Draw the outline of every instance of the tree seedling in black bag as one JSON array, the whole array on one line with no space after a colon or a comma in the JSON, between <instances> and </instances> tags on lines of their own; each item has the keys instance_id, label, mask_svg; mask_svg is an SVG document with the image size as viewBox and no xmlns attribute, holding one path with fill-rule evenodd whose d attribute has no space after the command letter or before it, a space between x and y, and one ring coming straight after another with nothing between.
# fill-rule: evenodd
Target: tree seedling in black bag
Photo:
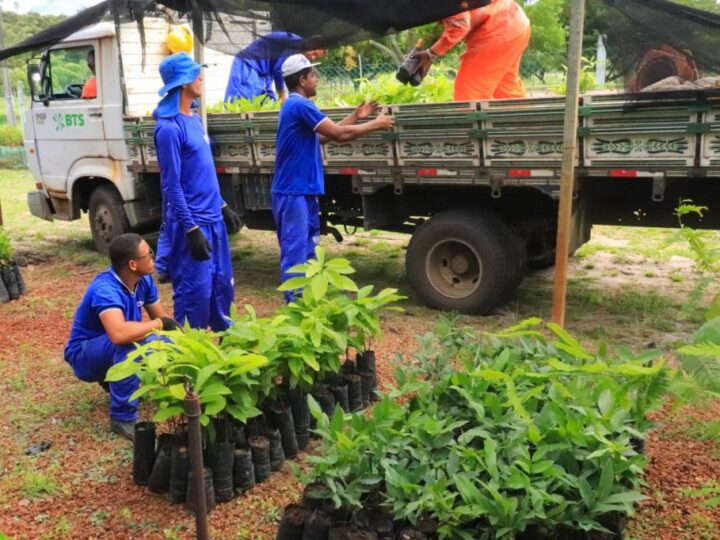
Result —
<instances>
[{"instance_id":1,"label":"tree seedling in black bag","mask_svg":"<svg viewBox=\"0 0 720 540\"><path fill-rule=\"evenodd\" d=\"M305 523L309 518L313 511L295 504L291 504L286 507L281 520L276 538L278 540L302 540L304 527Z\"/></svg>"}]
</instances>

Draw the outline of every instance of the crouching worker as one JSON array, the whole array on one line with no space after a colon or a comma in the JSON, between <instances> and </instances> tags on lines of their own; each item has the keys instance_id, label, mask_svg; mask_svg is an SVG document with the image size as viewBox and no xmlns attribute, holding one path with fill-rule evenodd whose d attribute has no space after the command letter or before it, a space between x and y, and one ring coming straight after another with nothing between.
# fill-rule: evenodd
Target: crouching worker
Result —
<instances>
[{"instance_id":1,"label":"crouching worker","mask_svg":"<svg viewBox=\"0 0 720 540\"><path fill-rule=\"evenodd\" d=\"M135 349L135 344L143 344L153 331L179 329L178 323L166 315L159 301L159 293L151 276L155 268L153 251L140 235L130 233L118 236L110 243L109 250L111 268L101 273L92 280L76 311L69 339L64 350L65 358L79 379L88 382L97 382L110 393L110 431L132 440L134 436L134 425L137 419L137 400L130 401L129 397L137 390L140 381L134 376L109 384L105 382L106 373L113 365L125 360L127 354ZM141 310L143 306L149 317L150 321L143 321Z\"/></svg>"}]
</instances>

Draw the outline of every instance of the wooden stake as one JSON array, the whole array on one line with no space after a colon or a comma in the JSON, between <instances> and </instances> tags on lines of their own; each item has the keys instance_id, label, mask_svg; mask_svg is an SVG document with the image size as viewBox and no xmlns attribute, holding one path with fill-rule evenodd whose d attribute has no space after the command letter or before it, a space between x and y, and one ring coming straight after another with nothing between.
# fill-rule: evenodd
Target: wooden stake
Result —
<instances>
[{"instance_id":1,"label":"wooden stake","mask_svg":"<svg viewBox=\"0 0 720 540\"><path fill-rule=\"evenodd\" d=\"M571 11L565 108L560 197L559 204L556 246L556 258L553 295L552 321L563 327L565 323L565 315L570 237L572 228L572 202L574 187L575 161L576 154L578 118L579 80L580 75L585 4L585 0L571 0Z\"/></svg>"}]
</instances>

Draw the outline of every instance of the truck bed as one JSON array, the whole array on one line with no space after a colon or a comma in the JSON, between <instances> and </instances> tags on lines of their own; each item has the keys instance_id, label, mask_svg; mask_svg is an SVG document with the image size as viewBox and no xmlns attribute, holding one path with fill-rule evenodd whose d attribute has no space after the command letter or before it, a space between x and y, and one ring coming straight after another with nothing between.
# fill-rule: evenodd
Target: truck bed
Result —
<instances>
[{"instance_id":1,"label":"truck bed","mask_svg":"<svg viewBox=\"0 0 720 540\"><path fill-rule=\"evenodd\" d=\"M348 143L328 143L323 146L323 158L327 173L360 176L367 180L391 178L395 181L450 184L501 183L505 185L517 183L557 186L560 177L564 97L429 104L393 105L389 109L396 122L393 131L375 133ZM580 103L577 158L578 174L590 177L621 177L648 176L679 177L720 175L720 99L714 98L698 104L698 99L683 97L649 101L638 95L613 94L605 96L583 96ZM208 115L208 124L217 166L227 173L271 173L274 165L277 115L275 111ZM157 159L152 139L154 121L149 116L125 119L126 140L131 154L130 166L133 171L157 171ZM353 109L325 109L328 116L338 121Z\"/></svg>"}]
</instances>

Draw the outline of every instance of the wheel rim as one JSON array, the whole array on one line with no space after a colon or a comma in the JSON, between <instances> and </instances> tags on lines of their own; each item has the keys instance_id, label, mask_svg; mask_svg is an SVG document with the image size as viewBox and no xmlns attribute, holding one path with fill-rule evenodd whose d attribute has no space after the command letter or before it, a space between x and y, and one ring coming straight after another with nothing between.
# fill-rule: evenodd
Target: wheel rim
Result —
<instances>
[{"instance_id":1,"label":"wheel rim","mask_svg":"<svg viewBox=\"0 0 720 540\"><path fill-rule=\"evenodd\" d=\"M104 245L108 245L114 237L114 229L112 216L110 210L107 205L101 203L97 207L93 218L94 228L98 238Z\"/></svg>"},{"instance_id":2,"label":"wheel rim","mask_svg":"<svg viewBox=\"0 0 720 540\"><path fill-rule=\"evenodd\" d=\"M478 289L482 276L483 267L479 254L471 245L460 239L454 238L439 241L429 250L426 260L426 274L432 286L441 294L447 297L459 299L468 297Z\"/></svg>"}]
</instances>

